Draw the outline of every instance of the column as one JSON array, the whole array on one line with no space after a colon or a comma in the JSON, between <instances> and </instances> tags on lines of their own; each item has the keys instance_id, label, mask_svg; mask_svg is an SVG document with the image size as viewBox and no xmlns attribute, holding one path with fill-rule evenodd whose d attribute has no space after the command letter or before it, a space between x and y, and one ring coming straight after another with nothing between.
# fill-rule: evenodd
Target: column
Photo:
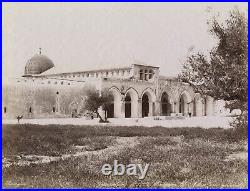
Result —
<instances>
[{"instance_id":1,"label":"column","mask_svg":"<svg viewBox=\"0 0 250 191\"><path fill-rule=\"evenodd\" d=\"M175 104L175 113L178 114L179 112L179 104L181 103L177 102Z\"/></svg>"},{"instance_id":2,"label":"column","mask_svg":"<svg viewBox=\"0 0 250 191\"><path fill-rule=\"evenodd\" d=\"M153 116L153 102L149 102L149 111L148 116Z\"/></svg>"},{"instance_id":3,"label":"column","mask_svg":"<svg viewBox=\"0 0 250 191\"><path fill-rule=\"evenodd\" d=\"M114 100L114 117L117 118L122 117L122 102L119 100Z\"/></svg>"},{"instance_id":4,"label":"column","mask_svg":"<svg viewBox=\"0 0 250 191\"><path fill-rule=\"evenodd\" d=\"M194 110L193 112L194 105L194 101L191 101L189 107L189 111L191 114L191 116L194 116Z\"/></svg>"},{"instance_id":5,"label":"column","mask_svg":"<svg viewBox=\"0 0 250 191\"><path fill-rule=\"evenodd\" d=\"M138 117L141 118L142 116L142 99L139 98L138 101Z\"/></svg>"},{"instance_id":6,"label":"column","mask_svg":"<svg viewBox=\"0 0 250 191\"><path fill-rule=\"evenodd\" d=\"M125 101L123 98L121 101L121 106L120 110L121 108L120 116L121 118L125 118Z\"/></svg>"},{"instance_id":7,"label":"column","mask_svg":"<svg viewBox=\"0 0 250 191\"><path fill-rule=\"evenodd\" d=\"M211 96L207 96L206 101L206 116L211 116L213 113L213 98Z\"/></svg>"},{"instance_id":8,"label":"column","mask_svg":"<svg viewBox=\"0 0 250 191\"><path fill-rule=\"evenodd\" d=\"M174 112L175 114L175 107L174 103L170 103L171 105L171 110L170 115L171 117Z\"/></svg>"},{"instance_id":9,"label":"column","mask_svg":"<svg viewBox=\"0 0 250 191\"><path fill-rule=\"evenodd\" d=\"M157 102L154 102L155 107L154 108L154 115L156 116L160 116L161 114L161 102L159 101L155 101Z\"/></svg>"},{"instance_id":10,"label":"column","mask_svg":"<svg viewBox=\"0 0 250 191\"><path fill-rule=\"evenodd\" d=\"M202 104L201 100L197 100L197 102L196 100L194 104L197 104L195 106L196 112L196 116L202 116L203 112L202 113L203 108L203 104Z\"/></svg>"}]
</instances>

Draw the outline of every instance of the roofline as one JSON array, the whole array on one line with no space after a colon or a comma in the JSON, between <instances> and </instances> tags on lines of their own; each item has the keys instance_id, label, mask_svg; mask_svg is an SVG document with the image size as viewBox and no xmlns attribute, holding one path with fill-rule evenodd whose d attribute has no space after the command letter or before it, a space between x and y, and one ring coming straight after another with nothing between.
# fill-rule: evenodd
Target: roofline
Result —
<instances>
[{"instance_id":1,"label":"roofline","mask_svg":"<svg viewBox=\"0 0 250 191\"><path fill-rule=\"evenodd\" d=\"M133 69L130 67L121 67L119 68L115 68L105 69L89 70L82 71L72 72L57 73L53 74L45 74L41 73L41 74L30 75L30 77L37 77L48 76L61 75L74 74L89 73L103 72L110 71L125 70Z\"/></svg>"},{"instance_id":2,"label":"roofline","mask_svg":"<svg viewBox=\"0 0 250 191\"><path fill-rule=\"evenodd\" d=\"M155 68L159 68L161 67L148 65L140 64L134 64L133 65L139 66L150 67Z\"/></svg>"}]
</instances>

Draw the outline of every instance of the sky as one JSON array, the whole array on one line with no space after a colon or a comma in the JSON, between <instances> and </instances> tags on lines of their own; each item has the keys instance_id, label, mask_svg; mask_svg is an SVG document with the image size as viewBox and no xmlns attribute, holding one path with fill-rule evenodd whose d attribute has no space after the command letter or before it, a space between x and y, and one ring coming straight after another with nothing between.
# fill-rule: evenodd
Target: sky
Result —
<instances>
[{"instance_id":1,"label":"sky","mask_svg":"<svg viewBox=\"0 0 250 191\"><path fill-rule=\"evenodd\" d=\"M139 63L156 66L160 66L160 74L167 76L175 76L181 71L182 65L188 55L192 52L207 52L218 42L208 32L207 20L213 16L216 16L222 20L228 18L228 11L233 9L236 6L242 11L247 14L247 3L241 3L236 3L3 3L2 7L3 11L2 16L3 24L2 28L3 44L3 64L2 62L3 81L8 79L22 76L24 72L24 68L28 60L33 56L39 52L39 48L42 47L42 53L50 58L55 65L56 72L68 72L128 66L135 63Z\"/></svg>"}]
</instances>

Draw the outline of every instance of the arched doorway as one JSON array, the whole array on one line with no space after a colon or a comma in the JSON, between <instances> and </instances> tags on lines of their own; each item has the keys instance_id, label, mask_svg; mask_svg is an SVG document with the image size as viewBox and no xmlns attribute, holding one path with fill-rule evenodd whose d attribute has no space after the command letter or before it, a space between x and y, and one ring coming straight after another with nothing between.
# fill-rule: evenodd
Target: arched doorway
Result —
<instances>
[{"instance_id":1,"label":"arched doorway","mask_svg":"<svg viewBox=\"0 0 250 191\"><path fill-rule=\"evenodd\" d=\"M180 97L179 104L180 102L179 107L179 113L185 114L184 113L185 107L185 102L183 96L183 95Z\"/></svg>"},{"instance_id":2,"label":"arched doorway","mask_svg":"<svg viewBox=\"0 0 250 191\"><path fill-rule=\"evenodd\" d=\"M148 94L144 94L142 98L142 117L148 117L149 115L149 99L147 95Z\"/></svg>"},{"instance_id":3,"label":"arched doorway","mask_svg":"<svg viewBox=\"0 0 250 191\"><path fill-rule=\"evenodd\" d=\"M162 95L161 100L161 115L165 116L169 116L171 112L171 104L169 103L169 99L167 94L165 91Z\"/></svg>"},{"instance_id":4,"label":"arched doorway","mask_svg":"<svg viewBox=\"0 0 250 191\"><path fill-rule=\"evenodd\" d=\"M125 118L131 118L131 98L129 94L127 94L125 98Z\"/></svg>"},{"instance_id":5,"label":"arched doorway","mask_svg":"<svg viewBox=\"0 0 250 191\"><path fill-rule=\"evenodd\" d=\"M139 98L138 93L134 88L130 88L126 91L124 100L125 104L125 117L128 118L134 118L138 117L138 100ZM124 112L123 108L122 111Z\"/></svg>"},{"instance_id":6,"label":"arched doorway","mask_svg":"<svg viewBox=\"0 0 250 191\"><path fill-rule=\"evenodd\" d=\"M122 116L121 112L122 106L122 101L121 94L118 88L114 87L110 88L109 91L111 92L113 99L113 103L112 101L109 109L110 116L113 116L115 118L121 117Z\"/></svg>"}]
</instances>

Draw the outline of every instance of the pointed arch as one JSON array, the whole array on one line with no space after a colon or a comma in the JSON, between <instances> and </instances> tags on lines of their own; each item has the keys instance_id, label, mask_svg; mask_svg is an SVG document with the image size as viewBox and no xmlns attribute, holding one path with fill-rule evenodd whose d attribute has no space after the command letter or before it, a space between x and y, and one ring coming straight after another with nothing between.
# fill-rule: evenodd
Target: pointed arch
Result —
<instances>
[{"instance_id":1,"label":"pointed arch","mask_svg":"<svg viewBox=\"0 0 250 191\"><path fill-rule=\"evenodd\" d=\"M149 87L147 88L142 92L141 97L142 98L144 94L147 94L148 97L150 102L155 102L156 101L156 97L155 93L152 88Z\"/></svg>"},{"instance_id":2,"label":"pointed arch","mask_svg":"<svg viewBox=\"0 0 250 191\"><path fill-rule=\"evenodd\" d=\"M192 112L192 107L190 107L192 101L192 97L190 95L188 91L184 90L179 96L177 103L179 104L178 112L185 116L188 116L190 112L191 114Z\"/></svg>"},{"instance_id":3,"label":"pointed arch","mask_svg":"<svg viewBox=\"0 0 250 191\"><path fill-rule=\"evenodd\" d=\"M125 117L127 118L134 117L138 117L138 101L139 97L138 92L133 88L131 87L126 90L124 99L125 103Z\"/></svg>"},{"instance_id":4,"label":"pointed arch","mask_svg":"<svg viewBox=\"0 0 250 191\"><path fill-rule=\"evenodd\" d=\"M142 114L141 112L142 117L144 117L153 116L155 113L155 107L156 97L155 93L152 88L149 87L147 88L142 92L141 96L142 106L141 104L142 111L141 109Z\"/></svg>"},{"instance_id":5,"label":"pointed arch","mask_svg":"<svg viewBox=\"0 0 250 191\"><path fill-rule=\"evenodd\" d=\"M107 114L108 118L117 118L121 116L122 99L122 96L120 90L116 87L114 86L108 89L111 93L113 97L113 102L111 103L110 104L108 108Z\"/></svg>"}]
</instances>

